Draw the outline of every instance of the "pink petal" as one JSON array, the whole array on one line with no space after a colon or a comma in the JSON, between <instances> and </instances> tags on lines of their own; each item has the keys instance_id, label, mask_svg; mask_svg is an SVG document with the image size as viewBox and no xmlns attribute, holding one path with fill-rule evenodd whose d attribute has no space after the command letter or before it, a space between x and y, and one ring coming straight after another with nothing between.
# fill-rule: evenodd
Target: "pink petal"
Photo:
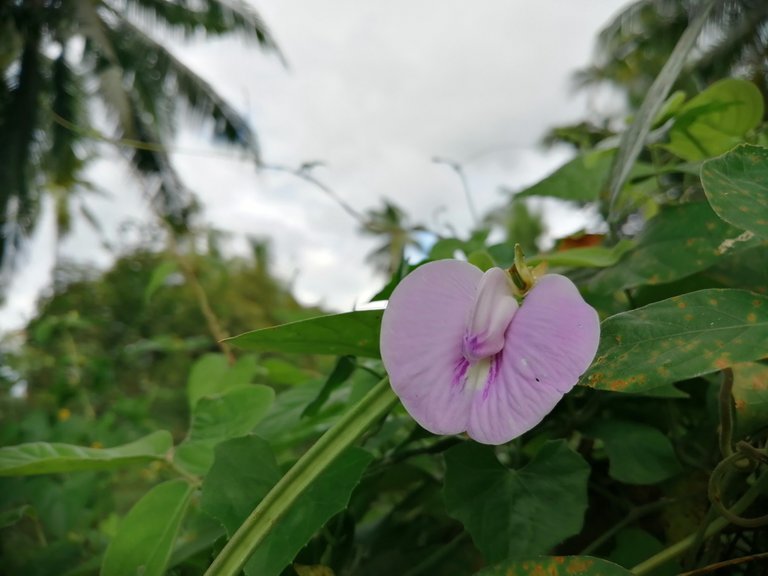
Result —
<instances>
[{"instance_id":1,"label":"pink petal","mask_svg":"<svg viewBox=\"0 0 768 576\"><path fill-rule=\"evenodd\" d=\"M507 329L505 346L497 357L498 371L495 378L490 378L484 389L475 393L467 430L470 437L482 443L491 444L505 443L529 430L539 423L574 385L593 360L599 341L600 327L596 311L584 301L574 284L566 277L558 275L544 275L528 294Z\"/></svg>"},{"instance_id":2,"label":"pink petal","mask_svg":"<svg viewBox=\"0 0 768 576\"><path fill-rule=\"evenodd\" d=\"M470 263L453 260L442 260L425 264L403 279L391 296L382 321L380 342L382 358L390 376L391 385L409 413L422 427L436 434L456 434L466 430L473 394L464 393L463 386L457 379L457 374L461 374L467 363L462 354L463 339L469 314L483 273Z\"/></svg>"}]
</instances>

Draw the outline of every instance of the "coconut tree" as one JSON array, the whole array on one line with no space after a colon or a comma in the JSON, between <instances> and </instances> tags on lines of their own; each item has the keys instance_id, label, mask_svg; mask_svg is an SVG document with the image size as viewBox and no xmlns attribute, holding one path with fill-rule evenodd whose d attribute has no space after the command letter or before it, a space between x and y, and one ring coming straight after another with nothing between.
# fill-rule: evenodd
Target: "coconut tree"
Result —
<instances>
[{"instance_id":1,"label":"coconut tree","mask_svg":"<svg viewBox=\"0 0 768 576\"><path fill-rule=\"evenodd\" d=\"M93 130L94 118L106 116L111 131L106 141L117 144L145 183L152 206L174 230L182 231L195 207L194 197L174 171L167 149L180 101L194 117L208 121L215 136L250 151L258 160L258 140L244 118L208 83L188 67L159 39L163 33L189 36L237 34L254 39L262 49L280 56L277 45L262 19L250 6L239 0L18 0L0 3L0 135L0 264L7 266L38 220L43 192L55 192L61 233L66 231L72 197L86 186L82 172L95 136L104 140L103 133ZM96 108L107 114L93 114Z\"/></svg>"},{"instance_id":2,"label":"coconut tree","mask_svg":"<svg viewBox=\"0 0 768 576\"><path fill-rule=\"evenodd\" d=\"M584 86L606 82L626 92L632 107L637 107L642 100L667 59L678 39L688 24L690 15L698 12L706 0L637 0L618 13L598 36L595 64L578 74L577 81ZM715 5L698 46L689 56L685 73L678 78L678 87L694 92L718 79L734 74L747 78L759 86L764 94L768 95L768 3L763 0L722 0Z\"/></svg>"},{"instance_id":3,"label":"coconut tree","mask_svg":"<svg viewBox=\"0 0 768 576\"><path fill-rule=\"evenodd\" d=\"M395 273L402 264L406 248L421 249L418 234L426 232L426 228L419 224L411 224L404 210L392 202L384 199L380 209L369 209L366 213L366 219L361 229L363 233L374 237L383 238L383 242L372 251L368 256L375 268L388 275Z\"/></svg>"}]
</instances>

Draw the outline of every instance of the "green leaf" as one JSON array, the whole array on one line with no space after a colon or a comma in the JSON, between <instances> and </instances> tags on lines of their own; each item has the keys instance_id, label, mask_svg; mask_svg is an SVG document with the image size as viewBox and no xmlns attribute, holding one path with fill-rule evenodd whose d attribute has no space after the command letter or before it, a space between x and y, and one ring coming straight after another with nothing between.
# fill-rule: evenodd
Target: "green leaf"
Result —
<instances>
[{"instance_id":1,"label":"green leaf","mask_svg":"<svg viewBox=\"0 0 768 576\"><path fill-rule=\"evenodd\" d=\"M178 270L176 262L172 261L163 261L153 271L148 284L145 290L144 297L145 304L149 302L156 291L163 286L168 278Z\"/></svg>"},{"instance_id":2,"label":"green leaf","mask_svg":"<svg viewBox=\"0 0 768 576\"><path fill-rule=\"evenodd\" d=\"M192 422L189 434L190 440L212 440L219 441L247 433L266 415L274 399L274 392L271 387L260 385L253 385L246 388L242 388L228 392L220 396L202 398L198 403L192 415Z\"/></svg>"},{"instance_id":3,"label":"green leaf","mask_svg":"<svg viewBox=\"0 0 768 576\"><path fill-rule=\"evenodd\" d=\"M230 391L249 386L258 369L256 360L252 355L243 356L231 366L223 354L211 353L203 356L194 363L190 371L187 383L187 395L191 409L199 399L208 396L222 394Z\"/></svg>"},{"instance_id":4,"label":"green leaf","mask_svg":"<svg viewBox=\"0 0 768 576\"><path fill-rule=\"evenodd\" d=\"M615 536L616 544L609 557L611 561L627 568L631 568L662 551L666 547L663 543L641 528L630 527L622 530ZM679 562L673 560L651 571L651 576L675 576L681 572Z\"/></svg>"},{"instance_id":5,"label":"green leaf","mask_svg":"<svg viewBox=\"0 0 768 576\"><path fill-rule=\"evenodd\" d=\"M191 486L183 480L173 480L155 486L139 500L120 523L117 533L110 542L104 554L100 576L162 576L165 572L179 527L184 517L189 499L193 491Z\"/></svg>"},{"instance_id":6,"label":"green leaf","mask_svg":"<svg viewBox=\"0 0 768 576\"><path fill-rule=\"evenodd\" d=\"M740 362L756 360L768 356L768 298L745 290L709 289L678 296L610 317L602 323L600 345L594 362L579 383L599 389L628 392L641 392L726 368Z\"/></svg>"},{"instance_id":7,"label":"green leaf","mask_svg":"<svg viewBox=\"0 0 768 576\"><path fill-rule=\"evenodd\" d=\"M355 356L343 356L339 357L333 370L326 380L320 392L311 403L306 406L301 415L301 418L315 416L327 401L333 391L337 389L340 385L347 381L354 372L357 366L357 362Z\"/></svg>"},{"instance_id":8,"label":"green leaf","mask_svg":"<svg viewBox=\"0 0 768 576\"><path fill-rule=\"evenodd\" d=\"M596 201L607 179L615 153L614 149L587 152L576 157L536 184L516 194L516 198L523 198L533 196L546 196L581 202Z\"/></svg>"},{"instance_id":9,"label":"green leaf","mask_svg":"<svg viewBox=\"0 0 768 576\"><path fill-rule=\"evenodd\" d=\"M601 271L593 278L589 288L597 292L607 293L643 285L653 285L667 283L688 276L712 266L722 255L717 251L724 241L738 236L741 231L721 221L705 201L686 204L663 207L655 218L651 219L636 239L637 245L631 250L614 266ZM736 244L733 250L754 247L759 241L751 240Z\"/></svg>"},{"instance_id":10,"label":"green leaf","mask_svg":"<svg viewBox=\"0 0 768 576\"><path fill-rule=\"evenodd\" d=\"M631 572L607 560L585 556L551 556L527 560L507 561L492 567L486 568L476 573L476 576L622 576L632 576Z\"/></svg>"},{"instance_id":11,"label":"green leaf","mask_svg":"<svg viewBox=\"0 0 768 576\"><path fill-rule=\"evenodd\" d=\"M220 521L230 538L259 501L260 502L281 477L281 472L268 441L253 435L230 439L216 446L214 462L202 485L201 507L206 513Z\"/></svg>"},{"instance_id":12,"label":"green leaf","mask_svg":"<svg viewBox=\"0 0 768 576\"><path fill-rule=\"evenodd\" d=\"M734 379L733 394L736 416L736 433L740 437L754 434L768 427L768 366L763 363L740 363L733 366Z\"/></svg>"},{"instance_id":13,"label":"green leaf","mask_svg":"<svg viewBox=\"0 0 768 576\"><path fill-rule=\"evenodd\" d=\"M745 80L731 78L718 81L686 103L676 114L674 123L669 132L670 141L664 147L674 154L688 161L696 161L714 157L725 152L740 142L745 134L759 125L763 117L763 97L757 86Z\"/></svg>"},{"instance_id":14,"label":"green leaf","mask_svg":"<svg viewBox=\"0 0 768 576\"><path fill-rule=\"evenodd\" d=\"M586 430L586 434L600 439L603 443L610 462L609 475L613 478L626 484L647 485L659 483L681 472L681 467L675 455L674 449L668 437L657 429L641 423L613 420L603 420L595 423Z\"/></svg>"},{"instance_id":15,"label":"green leaf","mask_svg":"<svg viewBox=\"0 0 768 576\"><path fill-rule=\"evenodd\" d=\"M587 483L590 470L588 464L562 441L552 441L545 444L530 463L519 471L507 469L498 462L492 448L472 443L466 443L455 447L446 452L446 470L444 497L449 515L461 521L489 563L540 554L581 530L584 513L587 507Z\"/></svg>"},{"instance_id":16,"label":"green leaf","mask_svg":"<svg viewBox=\"0 0 768 576\"><path fill-rule=\"evenodd\" d=\"M768 148L749 145L741 145L722 156L705 162L701 169L701 179L706 196L715 212L724 220L739 228L747 230L764 238L768 238Z\"/></svg>"},{"instance_id":17,"label":"green leaf","mask_svg":"<svg viewBox=\"0 0 768 576\"><path fill-rule=\"evenodd\" d=\"M527 259L528 263L532 266L545 262L551 266L560 267L588 267L603 268L615 265L627 251L631 250L635 244L632 240L620 240L614 247L606 247L598 246L569 249L550 253L537 255Z\"/></svg>"},{"instance_id":18,"label":"green leaf","mask_svg":"<svg viewBox=\"0 0 768 576\"><path fill-rule=\"evenodd\" d=\"M285 515L277 519L271 532L245 565L246 574L278 576L314 534L335 514L345 508L352 492L372 458L370 454L359 448L350 448L339 456L298 498ZM203 485L202 505L205 511L220 520L231 537L248 515L282 476L268 443L256 436L232 439L216 449L216 460Z\"/></svg>"},{"instance_id":19,"label":"green leaf","mask_svg":"<svg viewBox=\"0 0 768 576\"><path fill-rule=\"evenodd\" d=\"M376 358L380 357L379 346L380 327L383 310L366 310L319 317L249 332L227 339L231 344L247 350L279 352L339 355L352 355Z\"/></svg>"},{"instance_id":20,"label":"green leaf","mask_svg":"<svg viewBox=\"0 0 768 576\"><path fill-rule=\"evenodd\" d=\"M262 360L259 364L259 368L265 371L267 379L270 383L281 384L289 386L304 384L315 377L312 373L296 366L295 364L278 358L269 358Z\"/></svg>"},{"instance_id":21,"label":"green leaf","mask_svg":"<svg viewBox=\"0 0 768 576\"><path fill-rule=\"evenodd\" d=\"M168 431L157 431L131 443L107 449L89 448L67 444L38 442L0 448L0 476L15 476L71 472L75 471L112 469L135 464L142 464L155 460L161 460L172 447L172 438Z\"/></svg>"},{"instance_id":22,"label":"green leaf","mask_svg":"<svg viewBox=\"0 0 768 576\"><path fill-rule=\"evenodd\" d=\"M196 404L192 414L192 421L188 437L176 448L175 461L185 469L195 474L204 474L213 463L215 446L228 439L247 434L261 421L268 412L274 400L274 391L268 386L253 385L230 391L220 396L202 398Z\"/></svg>"}]
</instances>

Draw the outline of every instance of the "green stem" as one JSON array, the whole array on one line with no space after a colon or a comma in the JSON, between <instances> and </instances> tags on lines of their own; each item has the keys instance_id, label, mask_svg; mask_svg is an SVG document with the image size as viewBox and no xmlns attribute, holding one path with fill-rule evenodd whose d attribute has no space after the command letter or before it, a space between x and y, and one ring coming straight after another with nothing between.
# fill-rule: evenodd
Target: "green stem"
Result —
<instances>
[{"instance_id":1,"label":"green stem","mask_svg":"<svg viewBox=\"0 0 768 576\"><path fill-rule=\"evenodd\" d=\"M663 565L684 553L687 549L693 545L697 538L697 534L692 534L632 568L632 573L636 576L642 576ZM768 488L768 472L764 472L732 508L733 514L739 514L748 508L756 498ZM721 517L708 524L704 534L705 539L717 534L731 523L727 520Z\"/></svg>"},{"instance_id":2,"label":"green stem","mask_svg":"<svg viewBox=\"0 0 768 576\"><path fill-rule=\"evenodd\" d=\"M727 368L722 371L722 379L719 397L720 425L719 436L719 442L721 454L723 458L728 458L733 454L732 441L732 436L733 398L732 393L734 382L734 376L731 368Z\"/></svg>"},{"instance_id":3,"label":"green stem","mask_svg":"<svg viewBox=\"0 0 768 576\"><path fill-rule=\"evenodd\" d=\"M384 378L355 406L348 412L306 452L255 508L219 554L206 572L204 576L237 576L249 557L264 540L274 526L303 492L334 460L342 452L359 438L369 426L386 414L397 400L389 385L388 378Z\"/></svg>"}]
</instances>

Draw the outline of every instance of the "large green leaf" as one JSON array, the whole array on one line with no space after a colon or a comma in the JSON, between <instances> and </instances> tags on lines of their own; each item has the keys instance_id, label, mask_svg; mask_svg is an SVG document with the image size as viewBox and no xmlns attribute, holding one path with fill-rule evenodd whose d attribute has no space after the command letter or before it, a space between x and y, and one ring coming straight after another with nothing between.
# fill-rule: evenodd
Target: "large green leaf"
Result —
<instances>
[{"instance_id":1,"label":"large green leaf","mask_svg":"<svg viewBox=\"0 0 768 576\"><path fill-rule=\"evenodd\" d=\"M248 387L232 390L223 395L200 398L192 412L192 421L187 438L177 447L175 459L177 463L192 473L203 474L208 470L213 462L215 446L223 441L249 433L267 414L274 400L274 392L270 387L259 385L249 385Z\"/></svg>"},{"instance_id":2,"label":"large green leaf","mask_svg":"<svg viewBox=\"0 0 768 576\"><path fill-rule=\"evenodd\" d=\"M244 349L262 351L342 355L351 355L376 358L380 357L379 346L379 339L382 310L367 310L319 317L245 333L228 339L230 343Z\"/></svg>"},{"instance_id":3,"label":"large green leaf","mask_svg":"<svg viewBox=\"0 0 768 576\"><path fill-rule=\"evenodd\" d=\"M734 380L733 393L736 415L736 431L739 436L746 436L768 428L768 364L747 362L733 365Z\"/></svg>"},{"instance_id":4,"label":"large green leaf","mask_svg":"<svg viewBox=\"0 0 768 576\"><path fill-rule=\"evenodd\" d=\"M629 392L640 392L729 367L736 363L768 357L768 298L745 290L709 289L678 296L608 318L601 324L601 340L595 361L579 382L585 385L600 389Z\"/></svg>"},{"instance_id":5,"label":"large green leaf","mask_svg":"<svg viewBox=\"0 0 768 576\"><path fill-rule=\"evenodd\" d=\"M638 235L636 247L628 252L615 266L600 271L593 279L590 286L594 291L606 293L642 285L653 285L671 282L708 268L722 256L717 250L725 240L737 237L742 232L719 219L705 201L664 207L657 216L649 221L643 231ZM759 241L754 239L734 245L734 250L755 246Z\"/></svg>"},{"instance_id":6,"label":"large green leaf","mask_svg":"<svg viewBox=\"0 0 768 576\"><path fill-rule=\"evenodd\" d=\"M545 444L532 461L519 471L506 468L499 463L492 448L472 443L466 443L455 447L446 452L446 472L444 494L448 514L462 522L489 563L509 559L529 557L543 553L556 544L580 531L587 506L587 483L590 470L588 464L562 441L553 441Z\"/></svg>"},{"instance_id":7,"label":"large green leaf","mask_svg":"<svg viewBox=\"0 0 768 576\"><path fill-rule=\"evenodd\" d=\"M705 193L714 211L724 220L740 228L754 233L764 238L768 238L768 149L760 146L742 145L718 158L707 161L702 165L701 178Z\"/></svg>"},{"instance_id":8,"label":"large green leaf","mask_svg":"<svg viewBox=\"0 0 768 576\"><path fill-rule=\"evenodd\" d=\"M304 545L332 516L345 508L352 492L373 457L362 449L350 448L334 461L297 500L284 517L277 520L270 534L245 565L246 575L277 576L289 564ZM217 448L215 462L203 485L202 505L205 511L220 520L230 536L236 531L251 511L282 476L268 443L254 435L228 441Z\"/></svg>"},{"instance_id":9,"label":"large green leaf","mask_svg":"<svg viewBox=\"0 0 768 576\"><path fill-rule=\"evenodd\" d=\"M232 536L255 506L281 478L281 472L269 443L261 438L251 435L228 440L216 447L214 462L202 485L201 507L206 513L220 521L228 536Z\"/></svg>"},{"instance_id":10,"label":"large green leaf","mask_svg":"<svg viewBox=\"0 0 768 576\"><path fill-rule=\"evenodd\" d=\"M669 132L670 141L665 147L677 156L689 161L701 160L719 155L738 144L746 133L759 125L763 117L763 98L759 89L751 82L732 78L718 81L686 103L676 114L674 123Z\"/></svg>"},{"instance_id":11,"label":"large green leaf","mask_svg":"<svg viewBox=\"0 0 768 576\"><path fill-rule=\"evenodd\" d=\"M168 431L157 431L134 442L116 447L104 449L91 448L59 443L36 442L0 448L0 476L14 476L70 472L74 471L110 469L162 459L172 446L172 438Z\"/></svg>"},{"instance_id":12,"label":"large green leaf","mask_svg":"<svg viewBox=\"0 0 768 576\"><path fill-rule=\"evenodd\" d=\"M165 572L180 525L184 517L189 499L193 491L191 485L182 480L174 480L156 486L144 495L134 506L120 523L116 534L109 544L103 558L100 576L162 576Z\"/></svg>"},{"instance_id":13,"label":"large green leaf","mask_svg":"<svg viewBox=\"0 0 768 576\"><path fill-rule=\"evenodd\" d=\"M551 556L549 557L541 557L529 560L516 560L504 562L495 566L478 571L475 576L632 576L631 572L607 560L585 556Z\"/></svg>"},{"instance_id":14,"label":"large green leaf","mask_svg":"<svg viewBox=\"0 0 768 576\"><path fill-rule=\"evenodd\" d=\"M578 156L561 167L538 183L518 193L515 197L520 198L532 196L545 196L561 198L567 200L586 202L596 201L606 182L616 150L610 149L589 152Z\"/></svg>"},{"instance_id":15,"label":"large green leaf","mask_svg":"<svg viewBox=\"0 0 768 576\"><path fill-rule=\"evenodd\" d=\"M668 437L656 428L641 423L615 420L601 420L590 426L584 433L599 438L603 443L610 462L609 475L622 483L643 485L654 484L665 480L681 472L681 467L675 455L674 449Z\"/></svg>"},{"instance_id":16,"label":"large green leaf","mask_svg":"<svg viewBox=\"0 0 768 576\"><path fill-rule=\"evenodd\" d=\"M205 396L221 394L229 391L248 386L257 372L258 368L255 357L247 355L240 358L231 366L223 354L211 353L203 356L194 363L190 371L187 383L187 394L190 406L194 407L198 400Z\"/></svg>"}]
</instances>

